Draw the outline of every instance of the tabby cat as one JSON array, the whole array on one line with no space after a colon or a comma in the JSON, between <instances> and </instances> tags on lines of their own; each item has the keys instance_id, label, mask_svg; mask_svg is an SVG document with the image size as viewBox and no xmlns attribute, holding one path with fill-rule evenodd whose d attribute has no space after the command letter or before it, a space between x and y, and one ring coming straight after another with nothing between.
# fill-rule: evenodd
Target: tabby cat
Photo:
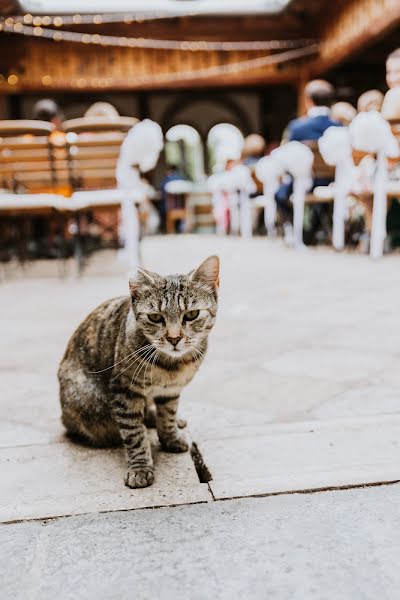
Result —
<instances>
[{"instance_id":1,"label":"tabby cat","mask_svg":"<svg viewBox=\"0 0 400 600\"><path fill-rule=\"evenodd\" d=\"M109 446L123 443L126 450L128 470L124 483L131 488L147 487L154 482L154 469L145 421L146 411L152 405L156 407L156 427L161 447L168 452L184 452L188 450L188 443L177 425L177 410L181 390L193 378L206 353L208 336L215 322L218 299L219 259L212 255L196 269L186 275L163 276L141 269L129 283L130 297L117 298L103 303L88 316L77 329L70 340L58 371L63 424L71 436L94 446Z\"/></svg>"}]
</instances>

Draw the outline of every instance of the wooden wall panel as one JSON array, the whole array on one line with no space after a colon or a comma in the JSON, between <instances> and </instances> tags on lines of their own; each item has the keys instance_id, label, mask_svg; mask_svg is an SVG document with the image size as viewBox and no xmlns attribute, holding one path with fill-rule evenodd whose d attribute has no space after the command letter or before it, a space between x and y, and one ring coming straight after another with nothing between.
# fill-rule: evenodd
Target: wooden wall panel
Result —
<instances>
[{"instance_id":1,"label":"wooden wall panel","mask_svg":"<svg viewBox=\"0 0 400 600\"><path fill-rule=\"evenodd\" d=\"M186 79L175 82L161 80L149 81L147 77L168 74L172 75L190 71L195 75L198 70L222 65L226 65L266 55L266 51L239 52L199 51L191 52L179 50L162 50L116 47L104 47L97 45L84 45L38 39L25 38L16 40L9 37L8 55L13 56L12 44L18 45L18 61L11 60L3 75L0 85L0 93L10 93L26 91L40 92L47 89L62 90L84 90L111 89L119 90L140 89L165 89L177 87L191 87L207 85L232 85L256 82L287 81L297 78L297 66L283 69L273 65L244 72L219 75L206 80L202 78ZM18 81L12 85L7 84L7 77L11 73L18 77Z\"/></svg>"}]
</instances>

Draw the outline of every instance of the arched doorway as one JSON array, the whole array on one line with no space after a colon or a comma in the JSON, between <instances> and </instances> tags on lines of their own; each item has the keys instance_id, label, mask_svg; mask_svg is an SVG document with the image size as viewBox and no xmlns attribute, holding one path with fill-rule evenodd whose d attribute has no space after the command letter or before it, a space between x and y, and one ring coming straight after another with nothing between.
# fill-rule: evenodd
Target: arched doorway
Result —
<instances>
[{"instance_id":1,"label":"arched doorway","mask_svg":"<svg viewBox=\"0 0 400 600\"><path fill-rule=\"evenodd\" d=\"M179 170L187 177L193 181L198 181L204 178L204 166L202 142L201 138L198 132L194 127L184 124L179 124L172 127L166 132L165 157L167 163L179 166Z\"/></svg>"}]
</instances>

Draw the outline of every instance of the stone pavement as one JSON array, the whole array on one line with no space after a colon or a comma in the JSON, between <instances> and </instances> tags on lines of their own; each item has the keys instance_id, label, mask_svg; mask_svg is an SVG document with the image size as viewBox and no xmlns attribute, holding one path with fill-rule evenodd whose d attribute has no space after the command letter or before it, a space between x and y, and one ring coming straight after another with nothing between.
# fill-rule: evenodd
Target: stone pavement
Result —
<instances>
[{"instance_id":1,"label":"stone pavement","mask_svg":"<svg viewBox=\"0 0 400 600\"><path fill-rule=\"evenodd\" d=\"M5 586L0 598L139 598L290 598L398 598L400 580L393 556L400 552L398 484L349 490L364 484L388 484L400 480L399 333L397 301L400 289L396 254L376 263L363 256L316 250L297 253L265 239L246 240L180 236L148 238L143 245L143 266L165 273L189 270L212 252L220 254L222 267L220 311L205 365L182 396L181 414L188 419L191 434L213 479L201 484L190 456L160 453L153 435L157 477L154 486L145 490L130 490L123 485L123 456L121 451L92 450L71 444L64 438L59 419L56 370L69 336L80 320L102 300L126 292L126 274L110 252L95 255L82 279L59 279L55 263L32 265L25 274L10 272L0 285L0 476L2 483L0 498L0 550ZM342 488L308 495L291 493ZM132 509L163 507L148 512Z\"/></svg>"}]
</instances>

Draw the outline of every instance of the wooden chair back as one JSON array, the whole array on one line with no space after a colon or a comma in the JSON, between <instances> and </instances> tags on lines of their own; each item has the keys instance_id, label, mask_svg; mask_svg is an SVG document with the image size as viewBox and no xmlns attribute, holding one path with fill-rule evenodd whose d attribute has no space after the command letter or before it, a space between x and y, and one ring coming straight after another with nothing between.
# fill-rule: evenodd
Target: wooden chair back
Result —
<instances>
[{"instance_id":1,"label":"wooden chair back","mask_svg":"<svg viewBox=\"0 0 400 600\"><path fill-rule=\"evenodd\" d=\"M183 193L181 194L175 194L167 193L166 198L166 223L167 233L175 233L176 221L184 221L186 226L184 230L189 231L188 222L188 194Z\"/></svg>"},{"instance_id":2,"label":"wooden chair back","mask_svg":"<svg viewBox=\"0 0 400 600\"><path fill-rule=\"evenodd\" d=\"M323 179L334 180L335 176L335 166L327 165L323 159L319 149L317 141L308 141L304 142L312 151L314 155L313 171L313 175L315 179Z\"/></svg>"},{"instance_id":3,"label":"wooden chair back","mask_svg":"<svg viewBox=\"0 0 400 600\"><path fill-rule=\"evenodd\" d=\"M114 188L116 184L115 173L121 145L129 129L138 121L134 118L124 117L107 118L85 117L64 122L62 126L66 134L66 142L68 151L70 180L73 190L86 190Z\"/></svg>"},{"instance_id":4,"label":"wooden chair back","mask_svg":"<svg viewBox=\"0 0 400 600\"><path fill-rule=\"evenodd\" d=\"M68 164L65 150L64 137L61 133L61 141L50 122L27 120L2 120L0 124L0 186L10 191L30 193L53 192L68 182Z\"/></svg>"}]
</instances>

